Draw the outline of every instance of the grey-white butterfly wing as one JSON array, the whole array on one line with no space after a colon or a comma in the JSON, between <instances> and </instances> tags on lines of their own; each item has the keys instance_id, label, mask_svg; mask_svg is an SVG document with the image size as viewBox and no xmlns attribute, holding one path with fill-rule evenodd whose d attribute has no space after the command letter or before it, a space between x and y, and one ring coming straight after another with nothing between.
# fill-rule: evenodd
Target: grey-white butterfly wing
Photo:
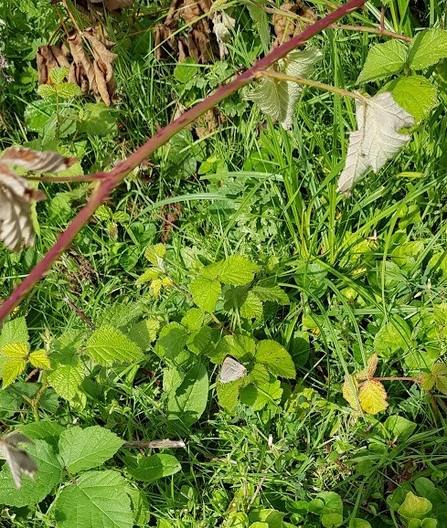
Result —
<instances>
[{"instance_id":1,"label":"grey-white butterfly wing","mask_svg":"<svg viewBox=\"0 0 447 528\"><path fill-rule=\"evenodd\" d=\"M244 365L243 365L231 356L226 356L221 366L221 370L219 376L219 381L222 383L228 383L239 379L247 375L247 370Z\"/></svg>"},{"instance_id":2,"label":"grey-white butterfly wing","mask_svg":"<svg viewBox=\"0 0 447 528\"><path fill-rule=\"evenodd\" d=\"M21 488L22 482L22 473L33 479L38 469L36 464L32 457L27 452L16 447L19 442L31 444L34 443L24 435L20 433L12 433L0 440L0 449L1 453L9 467L15 484L17 488Z\"/></svg>"}]
</instances>

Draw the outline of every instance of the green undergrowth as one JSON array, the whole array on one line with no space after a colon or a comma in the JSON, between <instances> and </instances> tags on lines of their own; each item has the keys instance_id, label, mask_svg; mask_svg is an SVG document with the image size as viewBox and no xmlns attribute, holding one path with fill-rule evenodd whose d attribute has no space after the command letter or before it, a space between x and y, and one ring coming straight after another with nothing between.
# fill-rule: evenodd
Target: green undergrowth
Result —
<instances>
[{"instance_id":1,"label":"green undergrowth","mask_svg":"<svg viewBox=\"0 0 447 528\"><path fill-rule=\"evenodd\" d=\"M57 263L5 323L0 338L3 387L0 393L0 417L5 432L16 428L36 443L27 449L40 466L34 482L25 475L22 489L16 490L6 463L0 473L0 501L3 526L82 527L92 518L96 526L301 528L440 527L447 525L447 453L445 445L447 376L444 358L447 347L446 165L447 161L445 59L423 74L437 85L437 102L430 114L411 131L412 141L376 175L369 173L345 199L335 192L350 132L356 128L354 104L342 96L305 86L295 112L292 131L284 130L239 93L221 104L216 119L185 129L138 167L98 210ZM34 50L49 40L59 20L47 2L0 2L2 19L0 53L6 57L13 82L1 77L1 148L17 144L78 156L72 175L110 169L185 108L203 99L235 72L247 68L264 52L260 28L243 5L235 5L232 14L236 22L225 58L209 64L155 58L153 27L164 19L168 6L140 4L138 11L104 16L104 28L115 43L118 101L112 108L73 92L66 98L67 82L53 83L60 95L38 92ZM3 299L29 273L84 204L94 184L44 183L47 200L36 205L37 233L35 246L15 255L0 247L0 295ZM311 40L310 46L322 52L313 79L353 91L371 46L385 39L371 33L329 29ZM442 2L418 2L418 9L401 0L387 2L385 28L412 37L423 27L444 27ZM347 23L368 26L380 22L379 3L370 1L365 10L351 14ZM229 355L239 364L240 376L222 384L222 364ZM154 448L143 443L163 439L183 441L185 446ZM359 86L373 96L386 82L374 80ZM326 2L313 2L315 11L324 16ZM84 500L75 514L71 505Z\"/></svg>"}]
</instances>

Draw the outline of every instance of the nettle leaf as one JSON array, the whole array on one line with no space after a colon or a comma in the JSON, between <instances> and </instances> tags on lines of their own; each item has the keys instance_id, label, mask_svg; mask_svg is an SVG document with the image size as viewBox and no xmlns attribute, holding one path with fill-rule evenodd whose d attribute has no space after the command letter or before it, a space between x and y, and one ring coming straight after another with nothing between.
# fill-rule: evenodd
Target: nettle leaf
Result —
<instances>
[{"instance_id":1,"label":"nettle leaf","mask_svg":"<svg viewBox=\"0 0 447 528\"><path fill-rule=\"evenodd\" d=\"M49 369L51 368L51 364L49 360L48 356L45 350L44 349L40 349L33 352L29 355L29 360L32 365L37 368L42 369Z\"/></svg>"},{"instance_id":2,"label":"nettle leaf","mask_svg":"<svg viewBox=\"0 0 447 528\"><path fill-rule=\"evenodd\" d=\"M396 40L387 41L389 42L374 45L369 52L362 70L356 82L361 83L378 80L396 73L404 68L408 54L408 49L407 45L400 41Z\"/></svg>"},{"instance_id":3,"label":"nettle leaf","mask_svg":"<svg viewBox=\"0 0 447 528\"><path fill-rule=\"evenodd\" d=\"M246 93L246 98L251 100L265 113L275 120L279 121L284 129L291 129L293 122L293 117L296 103L301 95L302 88L298 83L290 81L282 81L275 79L263 77L258 83L256 87ZM290 76L304 78L308 77L312 73L315 63L323 56L318 50L292 50L285 58L278 61L276 71Z\"/></svg>"},{"instance_id":4,"label":"nettle leaf","mask_svg":"<svg viewBox=\"0 0 447 528\"><path fill-rule=\"evenodd\" d=\"M136 361L138 361L143 355L141 350L138 346L119 330L109 325L103 325L93 332L86 344L86 353L96 362L101 365L108 366L118 363Z\"/></svg>"},{"instance_id":5,"label":"nettle leaf","mask_svg":"<svg viewBox=\"0 0 447 528\"><path fill-rule=\"evenodd\" d=\"M161 478L169 476L181 471L181 465L175 456L166 454L158 454L140 458L138 461L138 465L136 468L129 470L129 473L137 480L145 482L152 482Z\"/></svg>"},{"instance_id":6,"label":"nettle leaf","mask_svg":"<svg viewBox=\"0 0 447 528\"><path fill-rule=\"evenodd\" d=\"M410 135L398 133L403 128L414 126L415 121L413 116L401 108L394 100L390 91L376 95L369 99L365 98L363 104L356 100L356 118L358 126L358 130L350 133L350 138L345 165L338 182L337 191L349 196L352 188L368 169L372 169L376 173L411 139Z\"/></svg>"},{"instance_id":7,"label":"nettle leaf","mask_svg":"<svg viewBox=\"0 0 447 528\"><path fill-rule=\"evenodd\" d=\"M275 341L271 340L263 340L258 343L255 357L257 362L262 364L266 367L268 371L277 376L279 376L292 379L296 377L296 372L294 363L292 358L286 349L281 345Z\"/></svg>"},{"instance_id":8,"label":"nettle leaf","mask_svg":"<svg viewBox=\"0 0 447 528\"><path fill-rule=\"evenodd\" d=\"M410 49L409 60L410 67L415 70L427 68L437 63L442 59L447 57L447 30L437 28L433 28L421 32L416 36Z\"/></svg>"},{"instance_id":9,"label":"nettle leaf","mask_svg":"<svg viewBox=\"0 0 447 528\"><path fill-rule=\"evenodd\" d=\"M194 301L197 306L203 310L209 312L213 312L214 309L221 292L221 286L219 281L200 276L192 281L189 288Z\"/></svg>"},{"instance_id":10,"label":"nettle leaf","mask_svg":"<svg viewBox=\"0 0 447 528\"><path fill-rule=\"evenodd\" d=\"M59 444L59 452L65 467L73 474L99 466L114 455L124 443L118 436L110 431L99 426L92 426L84 429L77 427L72 427L66 430L60 435Z\"/></svg>"},{"instance_id":11,"label":"nettle leaf","mask_svg":"<svg viewBox=\"0 0 447 528\"><path fill-rule=\"evenodd\" d=\"M27 477L23 479L21 488L17 489L13 481L9 468L5 464L0 473L0 503L10 506L22 507L28 505L36 504L43 500L63 479L63 473L61 465L57 456L54 452L52 447L46 442L42 440L36 440L34 444L26 448L28 452L37 464L38 470L33 481Z\"/></svg>"},{"instance_id":12,"label":"nettle leaf","mask_svg":"<svg viewBox=\"0 0 447 528\"><path fill-rule=\"evenodd\" d=\"M388 407L386 391L382 383L376 380L367 380L361 384L359 391L359 401L363 410L368 413L374 415L384 410Z\"/></svg>"},{"instance_id":13,"label":"nettle leaf","mask_svg":"<svg viewBox=\"0 0 447 528\"><path fill-rule=\"evenodd\" d=\"M133 517L129 498L126 492L127 481L117 472L110 470L104 471L91 471L84 474L76 480L76 484L65 487L61 492L55 503L55 515L58 528L84 528L88 526L93 526L99 528L133 528Z\"/></svg>"},{"instance_id":14,"label":"nettle leaf","mask_svg":"<svg viewBox=\"0 0 447 528\"><path fill-rule=\"evenodd\" d=\"M173 420L180 420L185 426L189 426L196 422L201 416L205 410L208 399L209 381L206 367L199 363L193 367L185 374L183 378L178 378L178 384L172 385L169 388L167 400L167 407L168 419Z\"/></svg>"}]
</instances>

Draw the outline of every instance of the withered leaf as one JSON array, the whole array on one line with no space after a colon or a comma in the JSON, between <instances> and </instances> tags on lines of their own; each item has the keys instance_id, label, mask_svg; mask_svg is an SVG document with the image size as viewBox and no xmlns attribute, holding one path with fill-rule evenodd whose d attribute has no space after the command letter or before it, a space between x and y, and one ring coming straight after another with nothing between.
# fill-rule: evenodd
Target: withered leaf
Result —
<instances>
[{"instance_id":1,"label":"withered leaf","mask_svg":"<svg viewBox=\"0 0 447 528\"><path fill-rule=\"evenodd\" d=\"M45 199L45 195L30 185L26 179L18 175L10 166L15 165L30 170L45 172L51 171L53 172L62 170L70 166L75 162L75 158L65 158L54 152L37 152L21 147L13 147L5 150L0 157L0 239L11 251L18 251L22 243L26 246L33 246L34 236L34 230L31 215L31 203Z\"/></svg>"}]
</instances>

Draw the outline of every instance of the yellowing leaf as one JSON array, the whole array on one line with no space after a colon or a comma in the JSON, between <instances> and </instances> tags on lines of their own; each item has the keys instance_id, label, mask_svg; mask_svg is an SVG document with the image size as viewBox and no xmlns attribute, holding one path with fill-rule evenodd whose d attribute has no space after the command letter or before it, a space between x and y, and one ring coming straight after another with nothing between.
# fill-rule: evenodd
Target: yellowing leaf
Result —
<instances>
[{"instance_id":1,"label":"yellowing leaf","mask_svg":"<svg viewBox=\"0 0 447 528\"><path fill-rule=\"evenodd\" d=\"M29 348L27 343L23 342L18 342L14 343L10 343L2 347L1 353L10 359L26 359L28 354Z\"/></svg>"},{"instance_id":2,"label":"yellowing leaf","mask_svg":"<svg viewBox=\"0 0 447 528\"><path fill-rule=\"evenodd\" d=\"M2 373L3 379L3 388L9 385L14 382L17 377L22 374L25 369L26 365L26 361L23 359L11 359L4 364Z\"/></svg>"},{"instance_id":3,"label":"yellowing leaf","mask_svg":"<svg viewBox=\"0 0 447 528\"><path fill-rule=\"evenodd\" d=\"M431 390L435 384L437 390L447 395L447 365L440 363L435 363L432 368L431 373L423 373L421 380L421 385L424 390L427 391Z\"/></svg>"},{"instance_id":4,"label":"yellowing leaf","mask_svg":"<svg viewBox=\"0 0 447 528\"><path fill-rule=\"evenodd\" d=\"M376 380L368 380L363 382L359 391L359 399L362 409L369 414L376 414L384 410L388 407L386 391L382 383Z\"/></svg>"},{"instance_id":5,"label":"yellowing leaf","mask_svg":"<svg viewBox=\"0 0 447 528\"><path fill-rule=\"evenodd\" d=\"M338 182L337 191L349 196L353 186L367 170L372 169L376 173L411 139L409 135L398 133L401 129L413 126L415 121L413 116L400 107L394 100L390 92L385 92L370 98L365 98L363 104L356 100L356 117L358 130L351 132L345 165Z\"/></svg>"},{"instance_id":6,"label":"yellowing leaf","mask_svg":"<svg viewBox=\"0 0 447 528\"><path fill-rule=\"evenodd\" d=\"M377 354L375 353L367 360L367 364L366 368L356 374L355 376L357 380L364 380L371 379L374 375L376 371L379 359Z\"/></svg>"},{"instance_id":7,"label":"yellowing leaf","mask_svg":"<svg viewBox=\"0 0 447 528\"><path fill-rule=\"evenodd\" d=\"M360 411L361 409L358 397L358 383L356 377L353 375L346 375L344 383L342 389L342 393L344 398L355 411Z\"/></svg>"},{"instance_id":8,"label":"yellowing leaf","mask_svg":"<svg viewBox=\"0 0 447 528\"><path fill-rule=\"evenodd\" d=\"M51 365L48 357L45 350L44 349L40 349L31 353L29 356L29 360L32 365L37 368L42 369L50 369Z\"/></svg>"},{"instance_id":9,"label":"yellowing leaf","mask_svg":"<svg viewBox=\"0 0 447 528\"><path fill-rule=\"evenodd\" d=\"M145 257L154 265L160 266L163 262L164 257L166 253L166 249L165 245L161 244L157 244L149 247L145 252Z\"/></svg>"},{"instance_id":10,"label":"yellowing leaf","mask_svg":"<svg viewBox=\"0 0 447 528\"><path fill-rule=\"evenodd\" d=\"M158 278L162 272L158 269L154 268L149 268L137 279L136 284L139 285L146 283Z\"/></svg>"}]
</instances>

